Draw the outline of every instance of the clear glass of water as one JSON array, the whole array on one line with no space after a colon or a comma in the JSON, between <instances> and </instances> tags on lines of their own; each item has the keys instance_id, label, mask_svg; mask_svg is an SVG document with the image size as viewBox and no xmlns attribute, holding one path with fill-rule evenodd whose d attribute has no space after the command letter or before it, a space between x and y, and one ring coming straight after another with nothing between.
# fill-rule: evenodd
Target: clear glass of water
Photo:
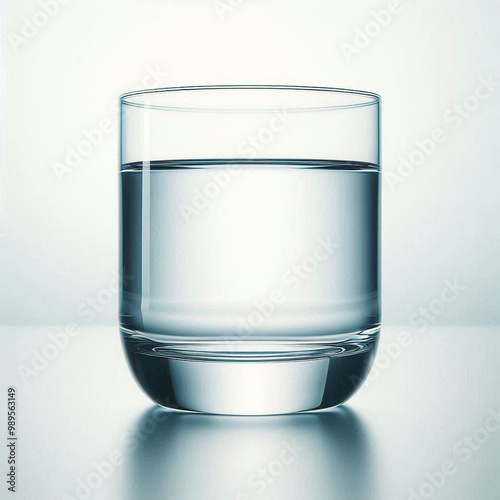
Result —
<instances>
[{"instance_id":1,"label":"clear glass of water","mask_svg":"<svg viewBox=\"0 0 500 500\"><path fill-rule=\"evenodd\" d=\"M360 387L373 361L380 327L379 262L379 96L374 93L321 87L274 86L203 86L158 89L126 93L121 96L121 274L120 325L125 353L138 384L152 400L163 407L208 413L251 415L291 413L335 406L347 400Z\"/></svg>"}]
</instances>

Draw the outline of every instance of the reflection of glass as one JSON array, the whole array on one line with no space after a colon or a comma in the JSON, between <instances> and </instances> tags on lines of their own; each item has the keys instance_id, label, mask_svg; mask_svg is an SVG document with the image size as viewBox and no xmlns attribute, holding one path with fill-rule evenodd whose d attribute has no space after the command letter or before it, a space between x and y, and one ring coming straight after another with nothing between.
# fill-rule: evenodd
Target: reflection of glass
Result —
<instances>
[{"instance_id":1,"label":"reflection of glass","mask_svg":"<svg viewBox=\"0 0 500 500\"><path fill-rule=\"evenodd\" d=\"M120 320L125 349L139 384L154 401L162 406L212 413L257 415L288 413L339 405L360 386L372 362L379 331L379 214L379 96L373 93L325 88L266 86L228 86L161 89L129 93L121 96L121 196L122 284Z\"/></svg>"},{"instance_id":2,"label":"reflection of glass","mask_svg":"<svg viewBox=\"0 0 500 500\"><path fill-rule=\"evenodd\" d=\"M147 411L136 425L137 429L150 426L155 429L125 459L127 483L122 489L128 493L124 500L163 500L171 498L177 500L248 500L253 499L268 500L370 500L375 497L369 439L363 425L354 412L345 406L331 411L290 416L252 417L245 418L177 413L164 414L166 419L157 425L149 425L155 410Z\"/></svg>"}]
</instances>

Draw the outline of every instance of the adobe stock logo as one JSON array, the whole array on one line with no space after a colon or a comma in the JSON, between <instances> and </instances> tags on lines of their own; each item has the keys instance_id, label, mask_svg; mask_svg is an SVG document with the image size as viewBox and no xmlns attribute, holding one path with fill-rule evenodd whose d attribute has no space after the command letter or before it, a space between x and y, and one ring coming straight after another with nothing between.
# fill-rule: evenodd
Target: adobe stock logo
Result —
<instances>
[{"instance_id":1,"label":"adobe stock logo","mask_svg":"<svg viewBox=\"0 0 500 500\"><path fill-rule=\"evenodd\" d=\"M109 105L109 114L99 119L92 128L82 130L76 143L67 146L63 157L60 161L56 161L52 163L52 170L60 183L68 177L67 176L74 172L81 166L85 159L93 154L105 141L107 137L117 133L118 125L119 102L115 98ZM168 74L157 65L154 67L146 66L144 75L141 80L140 84L140 88L144 89L164 84Z\"/></svg>"},{"instance_id":2,"label":"adobe stock logo","mask_svg":"<svg viewBox=\"0 0 500 500\"><path fill-rule=\"evenodd\" d=\"M234 177L240 174L242 170L240 165L228 165L222 170L210 171L211 180L206 183L201 189L194 189L192 198L189 203L180 203L178 206L180 212L186 223L189 223L210 205L214 199L218 197L231 183ZM285 108L271 116L266 124L254 133L248 135L238 146L238 152L242 158L256 158L282 133L290 123L292 119Z\"/></svg>"},{"instance_id":3,"label":"adobe stock logo","mask_svg":"<svg viewBox=\"0 0 500 500\"><path fill-rule=\"evenodd\" d=\"M285 303L303 284L307 280L321 268L321 264L329 259L333 254L335 250L339 248L339 244L331 239L331 235L325 238L320 237L311 255L305 258L299 263L292 266L283 273L281 280L283 285L273 289L264 297L260 300L256 300L253 304L254 308L245 316L239 316L237 319L237 338L250 334L265 325L267 319L269 319L281 305Z\"/></svg>"},{"instance_id":4,"label":"adobe stock logo","mask_svg":"<svg viewBox=\"0 0 500 500\"><path fill-rule=\"evenodd\" d=\"M76 313L81 319L77 321L71 321L66 324L63 329L48 334L48 340L41 348L31 350L31 358L29 363L18 365L18 370L24 384L29 384L32 380L37 378L50 364L54 360L72 344L74 338L78 337L81 333L81 326L91 324L105 308L113 304L114 298L118 295L120 288L120 283L125 284L134 279L134 276L128 276L123 272L121 276L114 272L108 282L106 287L100 289L92 296L88 297L77 306Z\"/></svg>"},{"instance_id":5,"label":"adobe stock logo","mask_svg":"<svg viewBox=\"0 0 500 500\"><path fill-rule=\"evenodd\" d=\"M38 3L40 7L32 16L23 18L22 24L19 33L9 33L8 39L12 47L16 49L27 44L37 36L43 28L47 26L51 20L59 13L61 6L67 5L71 0L42 0Z\"/></svg>"},{"instance_id":6,"label":"adobe stock logo","mask_svg":"<svg viewBox=\"0 0 500 500\"><path fill-rule=\"evenodd\" d=\"M441 290L439 296L428 303L426 307L419 307L418 312L414 313L409 319L410 326L419 327L420 331L426 329L431 324L435 322L437 318L443 314L447 306L448 305L456 301L461 294L468 289L467 285L459 283L457 277L453 281L445 280L445 285Z\"/></svg>"},{"instance_id":7,"label":"adobe stock logo","mask_svg":"<svg viewBox=\"0 0 500 500\"><path fill-rule=\"evenodd\" d=\"M465 434L458 440L454 444L451 450L452 457L442 462L438 468L424 473L425 480L420 483L417 487L409 489L407 500L427 500L433 497L440 489L444 487L449 478L457 474L461 468L461 464L466 464L492 439L493 435L500 431L500 413L497 408L489 408L488 413L484 418L480 425L474 429L472 433Z\"/></svg>"},{"instance_id":8,"label":"adobe stock logo","mask_svg":"<svg viewBox=\"0 0 500 500\"><path fill-rule=\"evenodd\" d=\"M286 440L282 442L282 447L270 461L253 473L249 475L247 483L250 488L249 493L241 492L236 496L236 500L249 500L260 495L265 492L269 485L275 483L300 456L306 448L295 439L291 440Z\"/></svg>"},{"instance_id":9,"label":"adobe stock logo","mask_svg":"<svg viewBox=\"0 0 500 500\"><path fill-rule=\"evenodd\" d=\"M473 91L458 102L456 102L442 113L442 125L434 128L423 138L414 141L415 146L406 156L399 156L396 171L383 171L383 178L393 192L423 166L426 162L462 125L474 115L479 112L483 103L497 92L500 81L491 75L487 77L479 76L478 81Z\"/></svg>"},{"instance_id":10,"label":"adobe stock logo","mask_svg":"<svg viewBox=\"0 0 500 500\"><path fill-rule=\"evenodd\" d=\"M388 4L386 8L372 13L372 18L361 28L357 27L352 43L342 42L341 47L342 53L349 64L353 57L358 55L371 44L373 40L379 36L392 22L395 16L403 11L403 7L399 0L391 0Z\"/></svg>"},{"instance_id":11,"label":"adobe stock logo","mask_svg":"<svg viewBox=\"0 0 500 500\"><path fill-rule=\"evenodd\" d=\"M110 497L94 494L113 475L120 469L125 462L124 448L132 452L154 435L159 427L169 419L169 413L165 412L163 408L155 408L138 426L131 429L122 435L119 446L111 451L104 457L97 461L93 461L87 467L87 473L75 479L72 494L65 493L61 496L61 500L86 500L91 498L100 499Z\"/></svg>"}]
</instances>

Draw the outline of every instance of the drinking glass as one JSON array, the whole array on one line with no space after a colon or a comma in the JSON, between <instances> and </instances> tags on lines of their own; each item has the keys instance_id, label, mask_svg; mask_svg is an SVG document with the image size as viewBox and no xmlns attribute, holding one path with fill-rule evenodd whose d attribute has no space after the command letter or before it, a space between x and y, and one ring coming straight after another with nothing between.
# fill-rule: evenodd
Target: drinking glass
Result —
<instances>
[{"instance_id":1,"label":"drinking glass","mask_svg":"<svg viewBox=\"0 0 500 500\"><path fill-rule=\"evenodd\" d=\"M121 96L121 259L120 327L124 349L137 383L154 402L164 407L208 413L249 415L280 414L332 407L346 401L361 385L372 365L380 329L379 260L379 95L369 92L320 87L233 85L165 88L127 93Z\"/></svg>"}]
</instances>

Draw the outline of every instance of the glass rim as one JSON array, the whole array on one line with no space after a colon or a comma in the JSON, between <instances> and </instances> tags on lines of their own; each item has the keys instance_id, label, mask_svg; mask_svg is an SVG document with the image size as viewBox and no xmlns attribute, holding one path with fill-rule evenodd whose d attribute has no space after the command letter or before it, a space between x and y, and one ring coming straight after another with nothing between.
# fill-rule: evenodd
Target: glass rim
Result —
<instances>
[{"instance_id":1,"label":"glass rim","mask_svg":"<svg viewBox=\"0 0 500 500\"><path fill-rule=\"evenodd\" d=\"M382 97L377 93L366 91L333 87L286 85L257 85L253 84L247 85L241 85L210 85L165 87L132 91L124 93L119 96L119 101L122 106L128 106L146 109L156 109L170 111L210 112L235 112L266 113L283 111L292 112L323 111L349 109L379 105ZM306 105L302 106L294 104L294 100L290 98L290 105L276 106L270 108L264 105L255 107L243 107L239 105L234 107L195 105L180 105L160 104L153 102L160 95L159 101L163 96L173 96L173 100L181 94L185 93L191 96L198 91L226 92L231 90L242 91L259 91L277 92L282 96L284 91L299 92L301 96L310 96L315 93L316 97L320 94L328 98L332 98L332 102L327 102L317 105Z\"/></svg>"}]
</instances>

